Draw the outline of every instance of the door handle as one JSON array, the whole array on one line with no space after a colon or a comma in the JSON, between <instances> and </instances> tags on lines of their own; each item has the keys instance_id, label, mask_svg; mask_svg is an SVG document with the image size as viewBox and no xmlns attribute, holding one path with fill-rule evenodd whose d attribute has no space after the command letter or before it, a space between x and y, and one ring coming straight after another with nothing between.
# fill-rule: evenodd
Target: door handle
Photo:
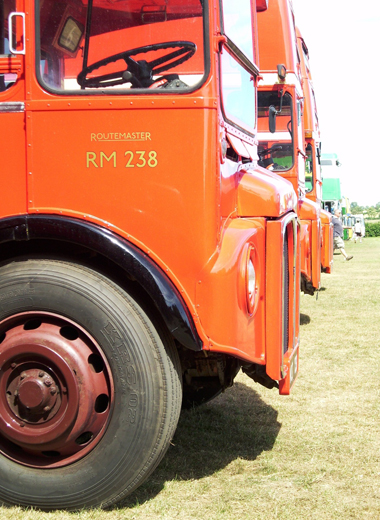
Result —
<instances>
[{"instance_id":1,"label":"door handle","mask_svg":"<svg viewBox=\"0 0 380 520\"><path fill-rule=\"evenodd\" d=\"M8 17L8 23L9 45L9 49L10 53L17 55L25 55L25 13L19 12L11 12ZM22 23L22 49L18 50L13 47L13 33L12 29L13 25L13 19L17 17L21 17Z\"/></svg>"}]
</instances>

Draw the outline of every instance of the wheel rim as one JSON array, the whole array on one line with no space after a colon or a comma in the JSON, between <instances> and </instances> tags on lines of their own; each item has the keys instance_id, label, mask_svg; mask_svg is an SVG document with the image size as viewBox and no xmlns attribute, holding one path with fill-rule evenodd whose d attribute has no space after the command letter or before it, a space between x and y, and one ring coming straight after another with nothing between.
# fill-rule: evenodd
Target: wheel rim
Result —
<instances>
[{"instance_id":1,"label":"wheel rim","mask_svg":"<svg viewBox=\"0 0 380 520\"><path fill-rule=\"evenodd\" d=\"M111 414L113 401L113 384L110 368L100 347L86 331L69 319L46 312L27 312L10 317L0 323L0 452L17 463L32 467L59 467L78 461L94 448L103 436Z\"/></svg>"}]
</instances>

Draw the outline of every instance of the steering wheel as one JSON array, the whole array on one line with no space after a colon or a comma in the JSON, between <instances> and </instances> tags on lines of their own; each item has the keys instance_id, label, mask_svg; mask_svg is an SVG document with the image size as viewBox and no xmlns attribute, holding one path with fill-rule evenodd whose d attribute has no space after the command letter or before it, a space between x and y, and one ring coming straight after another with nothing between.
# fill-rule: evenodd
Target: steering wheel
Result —
<instances>
[{"instance_id":1,"label":"steering wheel","mask_svg":"<svg viewBox=\"0 0 380 520\"><path fill-rule=\"evenodd\" d=\"M78 84L82 87L86 88L98 88L119 85L126 83L131 83L133 88L147 88L160 79L165 79L165 77L153 79L153 75L157 75L166 70L181 64L191 58L195 53L197 48L195 43L187 41L172 41L143 46L113 55L98 61L82 70L77 77ZM111 63L115 62L122 59L126 62L127 69L90 78L86 76L99 68ZM144 60L135 61L131 56L158 50L163 49L172 49L178 48L178 49L152 61L148 62Z\"/></svg>"}]
</instances>

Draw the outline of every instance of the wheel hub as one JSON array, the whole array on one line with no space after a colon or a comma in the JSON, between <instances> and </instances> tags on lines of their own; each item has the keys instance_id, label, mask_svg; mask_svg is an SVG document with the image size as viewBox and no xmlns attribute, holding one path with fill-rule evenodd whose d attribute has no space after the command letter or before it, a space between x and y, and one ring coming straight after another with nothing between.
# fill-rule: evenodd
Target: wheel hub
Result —
<instances>
[{"instance_id":1,"label":"wheel hub","mask_svg":"<svg viewBox=\"0 0 380 520\"><path fill-rule=\"evenodd\" d=\"M112 401L112 385L111 374L107 361L98 345L87 332L70 320L47 313L24 313L3 321L0 325L0 452L19 463L34 467L56 467L66 465L80 459L98 443L108 423Z\"/></svg>"},{"instance_id":2,"label":"wheel hub","mask_svg":"<svg viewBox=\"0 0 380 520\"><path fill-rule=\"evenodd\" d=\"M51 376L45 370L37 369L29 369L21 372L19 376L10 381L6 391L8 403L15 416L26 422L35 423L43 421L53 417L59 409L61 403L61 399L57 399L59 392L57 386Z\"/></svg>"}]
</instances>

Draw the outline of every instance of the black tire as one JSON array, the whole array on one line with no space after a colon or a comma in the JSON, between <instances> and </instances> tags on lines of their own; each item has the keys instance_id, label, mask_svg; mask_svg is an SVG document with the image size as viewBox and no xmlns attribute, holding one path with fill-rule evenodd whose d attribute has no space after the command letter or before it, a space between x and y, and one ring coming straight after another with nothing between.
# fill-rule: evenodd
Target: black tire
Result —
<instances>
[{"instance_id":1,"label":"black tire","mask_svg":"<svg viewBox=\"0 0 380 520\"><path fill-rule=\"evenodd\" d=\"M51 260L22 260L0 267L0 355L4 355L0 367L0 401L7 413L15 413L17 422L25 411L15 397L9 412L9 388L28 389L22 386L22 377L17 371L24 370L24 376L33 390L47 392L38 377L51 377L47 365L37 377L33 362L41 366L40 358L28 357L29 348L13 357L12 345L6 346L10 336L19 338L19 331L25 330L26 343L41 341L38 335L46 328L46 335L55 334L58 327L77 329L83 345L90 343L89 349L96 350L97 357L104 359L102 384L111 390L101 411L108 420L100 426L92 447L83 442L83 452L65 455L64 440L62 450L30 453L28 446L9 441L5 427L0 432L0 498L4 503L35 507L45 510L59 509L76 510L85 507L107 507L120 501L142 483L156 467L166 452L176 428L181 406L182 393L178 352L169 334L158 332L141 308L118 286L97 272L76 264ZM36 426L27 420L20 434ZM42 429L46 426L37 414L33 419ZM45 452L54 464L47 470L45 458ZM76 404L70 395L67 400L74 410ZM30 326L22 325L28 317L34 320ZM76 351L69 346L71 358L75 359ZM31 405L29 397L24 398L24 404ZM82 399L91 402L86 394ZM89 387L93 381L89 373ZM9 359L3 360L9 351Z\"/></svg>"}]
</instances>

